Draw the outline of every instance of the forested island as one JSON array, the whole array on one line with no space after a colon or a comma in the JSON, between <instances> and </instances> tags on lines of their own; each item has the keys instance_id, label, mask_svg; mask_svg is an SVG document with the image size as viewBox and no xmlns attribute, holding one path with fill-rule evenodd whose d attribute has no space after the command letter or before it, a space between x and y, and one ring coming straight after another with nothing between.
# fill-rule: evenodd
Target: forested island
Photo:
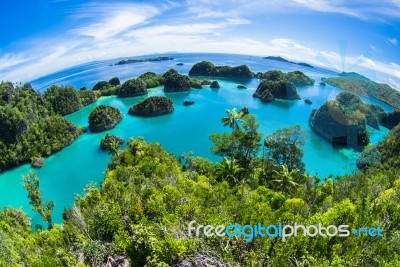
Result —
<instances>
[{"instance_id":1,"label":"forested island","mask_svg":"<svg viewBox=\"0 0 400 267\"><path fill-rule=\"evenodd\" d=\"M189 76L202 76L223 77L246 78L250 78L254 77L254 73L249 69L247 65L242 65L233 67L229 66L216 66L211 62L207 61L203 61L193 65L189 72Z\"/></svg>"},{"instance_id":2,"label":"forested island","mask_svg":"<svg viewBox=\"0 0 400 267\"><path fill-rule=\"evenodd\" d=\"M144 95L148 93L147 86L145 82L141 79L139 78L137 79L130 79L124 82L120 87L117 93L118 97L133 97L140 96Z\"/></svg>"},{"instance_id":3,"label":"forested island","mask_svg":"<svg viewBox=\"0 0 400 267\"><path fill-rule=\"evenodd\" d=\"M99 132L108 130L114 128L122 119L122 115L119 109L109 106L104 105L100 105L92 110L89 116L89 127L92 132Z\"/></svg>"},{"instance_id":4,"label":"forested island","mask_svg":"<svg viewBox=\"0 0 400 267\"><path fill-rule=\"evenodd\" d=\"M189 91L191 88L190 78L188 76L179 74L175 69L169 69L163 76L165 80L164 83L164 92L174 92Z\"/></svg>"},{"instance_id":5,"label":"forested island","mask_svg":"<svg viewBox=\"0 0 400 267\"><path fill-rule=\"evenodd\" d=\"M33 90L30 84L14 87L11 83L1 82L0 85L0 172L15 166L32 161L37 158L46 157L70 144L82 134L84 130L69 122L61 116L72 112L78 109L92 100L84 100L80 97L82 94L71 87L64 87L52 86L44 96ZM53 99L59 99L58 102Z\"/></svg>"},{"instance_id":6,"label":"forested island","mask_svg":"<svg viewBox=\"0 0 400 267\"><path fill-rule=\"evenodd\" d=\"M107 151L111 153L115 153L119 148L121 144L123 144L125 141L122 137L110 134L111 133L106 133L105 137L101 139L100 146L101 149Z\"/></svg>"},{"instance_id":7,"label":"forested island","mask_svg":"<svg viewBox=\"0 0 400 267\"><path fill-rule=\"evenodd\" d=\"M392 106L397 109L400 109L400 92L386 84L383 84L372 81L367 78L363 76L348 75L342 74L341 77L337 77L323 78L324 82L329 84L351 92L362 95L374 98L386 103Z\"/></svg>"},{"instance_id":8,"label":"forested island","mask_svg":"<svg viewBox=\"0 0 400 267\"><path fill-rule=\"evenodd\" d=\"M253 96L259 98L264 102L270 102L276 99L275 98L291 100L300 99L300 97L297 91L296 86L302 86L311 85L315 83L315 81L307 76L303 73L299 71L285 73L281 71L277 70L272 70L264 73L259 72L255 76L262 80Z\"/></svg>"},{"instance_id":9,"label":"forested island","mask_svg":"<svg viewBox=\"0 0 400 267\"><path fill-rule=\"evenodd\" d=\"M129 110L129 114L133 115L144 116L157 116L166 114L170 113L174 111L174 106L172 102L169 98L161 96L152 96L150 97L145 99L132 106Z\"/></svg>"},{"instance_id":10,"label":"forested island","mask_svg":"<svg viewBox=\"0 0 400 267\"><path fill-rule=\"evenodd\" d=\"M309 121L312 129L333 144L360 149L369 144L369 133L366 126L368 125L379 130L380 118L385 112L379 106L363 103L359 97L347 92L342 92L337 96L335 100L328 101L319 108L312 111Z\"/></svg>"}]
</instances>

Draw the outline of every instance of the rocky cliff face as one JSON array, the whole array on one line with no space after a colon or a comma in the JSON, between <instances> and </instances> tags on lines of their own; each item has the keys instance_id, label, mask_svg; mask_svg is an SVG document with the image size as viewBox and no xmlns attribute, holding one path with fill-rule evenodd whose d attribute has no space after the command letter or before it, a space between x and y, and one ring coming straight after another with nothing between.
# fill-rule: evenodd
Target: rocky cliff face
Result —
<instances>
[{"instance_id":1,"label":"rocky cliff face","mask_svg":"<svg viewBox=\"0 0 400 267\"><path fill-rule=\"evenodd\" d=\"M369 143L369 133L367 129L367 121L378 116L379 109L378 109L362 102L359 97L346 92L338 95L335 100L327 102L318 109L314 109L309 119L310 125L312 129L333 144L355 148L361 148L365 146Z\"/></svg>"},{"instance_id":2,"label":"rocky cliff face","mask_svg":"<svg viewBox=\"0 0 400 267\"><path fill-rule=\"evenodd\" d=\"M174 92L189 91L191 87L190 81L189 77L180 74L175 70L172 69L168 71L162 76L165 78L164 88L164 92Z\"/></svg>"},{"instance_id":3,"label":"rocky cliff face","mask_svg":"<svg viewBox=\"0 0 400 267\"><path fill-rule=\"evenodd\" d=\"M275 81L263 80L258 87L256 91L252 96L260 98L264 102L270 102L276 99L275 98L291 100L300 99L300 97L293 83L289 82L281 81Z\"/></svg>"}]
</instances>

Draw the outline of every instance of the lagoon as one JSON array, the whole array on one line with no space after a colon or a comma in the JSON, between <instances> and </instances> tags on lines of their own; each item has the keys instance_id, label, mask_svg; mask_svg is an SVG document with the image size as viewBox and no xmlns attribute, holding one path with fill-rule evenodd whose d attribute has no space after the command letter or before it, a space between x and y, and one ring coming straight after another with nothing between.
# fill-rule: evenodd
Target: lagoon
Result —
<instances>
[{"instance_id":1,"label":"lagoon","mask_svg":"<svg viewBox=\"0 0 400 267\"><path fill-rule=\"evenodd\" d=\"M105 104L119 108L125 117L110 133L126 138L143 136L149 142L159 141L164 148L178 156L193 150L196 156L206 157L214 161L221 160L210 151L212 145L208 134L230 130L220 124L220 118L225 116L225 110L247 106L250 112L256 115L264 138L277 130L299 124L307 131L307 141L304 148L305 154L303 160L306 165L306 171L323 179L332 176L348 174L356 170L356 160L359 154L351 149L334 147L311 130L308 124L308 119L313 109L322 105L326 100L335 98L342 90L329 85L319 86L320 78L336 75L332 71L273 61L251 56L214 54L167 54L176 59L171 61L145 62L123 65L113 65L121 59L90 63L65 70L31 81L34 88L42 91L52 84L66 85L71 84L78 88L85 86L91 89L98 80L107 80L114 76L118 76L122 82L129 78L136 77L147 71L162 73L173 67L185 75L194 63L204 60L210 60L216 65L234 65L247 64L254 72L275 69L286 71L300 70L317 81L315 85L297 88L302 100L294 101L277 100L267 104L252 96L259 83L258 79L218 79L221 89L211 89L206 86L202 89L193 89L189 92L175 93L164 93L161 87L150 90L149 96L164 95L172 99L176 110L172 113L158 117L147 118L130 116L128 112L129 107L147 96L120 99L114 96L101 98L96 102L65 118L80 126L88 126L88 115L95 106ZM63 208L73 204L75 195L84 193L85 186L92 183L100 184L103 179L106 168L111 156L99 149L100 140L106 133L89 133L83 135L73 143L59 152L47 158L42 168L33 170L40 178L40 186L45 200L55 201L54 222L61 222ZM22 185L22 177L32 169L28 163L0 174L0 206L21 207L32 218L34 223L41 221L38 214L30 209L26 192ZM383 139L389 131L382 126L379 131L370 128L372 142L376 143ZM361 97L364 101L379 105L387 111L392 111L391 107L377 100ZM184 99L194 100L195 104L191 106L183 106ZM308 105L303 102L306 98L311 99L314 104ZM237 84L243 84L249 89L238 89ZM135 58L149 58L154 56L147 56ZM175 64L184 63L180 66Z\"/></svg>"}]
</instances>

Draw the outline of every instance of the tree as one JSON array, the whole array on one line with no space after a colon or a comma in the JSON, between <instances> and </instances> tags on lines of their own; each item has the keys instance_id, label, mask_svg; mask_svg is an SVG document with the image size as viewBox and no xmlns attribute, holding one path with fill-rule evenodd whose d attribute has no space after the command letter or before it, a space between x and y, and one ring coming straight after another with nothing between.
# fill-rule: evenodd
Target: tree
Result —
<instances>
[{"instance_id":1,"label":"tree","mask_svg":"<svg viewBox=\"0 0 400 267\"><path fill-rule=\"evenodd\" d=\"M300 173L304 173L305 169L305 164L301 161L304 154L301 148L305 144L306 140L306 132L298 125L292 127L279 130L274 133L266 138L264 143L267 150L266 153L266 157L273 162L280 165L286 165L290 171L291 170L298 169Z\"/></svg>"},{"instance_id":2,"label":"tree","mask_svg":"<svg viewBox=\"0 0 400 267\"><path fill-rule=\"evenodd\" d=\"M221 119L221 123L222 122L224 126L230 126L228 127L232 128L232 132L233 132L239 128L239 122L243 122L243 120L241 118L243 117L243 113L239 112L238 111L235 107L231 110L227 109L226 112L228 116Z\"/></svg>"},{"instance_id":3,"label":"tree","mask_svg":"<svg viewBox=\"0 0 400 267\"><path fill-rule=\"evenodd\" d=\"M276 179L272 180L273 183L277 183L278 184L277 188L283 192L287 192L288 189L293 188L299 186L299 184L294 181L295 176L298 172L300 170L296 169L290 170L289 169L286 165L283 165L281 171L275 171L277 170L272 171L279 177Z\"/></svg>"},{"instance_id":4,"label":"tree","mask_svg":"<svg viewBox=\"0 0 400 267\"><path fill-rule=\"evenodd\" d=\"M42 193L39 189L39 184L40 182L38 177L32 172L31 172L23 177L24 188L28 191L28 197L30 200L29 204L32 205L33 210L37 211L40 215L44 221L48 222L48 229L53 228L52 213L54 206L54 202L50 201L46 203L44 202L42 197Z\"/></svg>"},{"instance_id":5,"label":"tree","mask_svg":"<svg viewBox=\"0 0 400 267\"><path fill-rule=\"evenodd\" d=\"M237 162L236 159L230 160L229 158L225 157L224 157L222 161L217 164L215 168L215 173L219 181L227 180L228 181L232 184L239 184L238 177L245 169L240 167Z\"/></svg>"},{"instance_id":6,"label":"tree","mask_svg":"<svg viewBox=\"0 0 400 267\"><path fill-rule=\"evenodd\" d=\"M223 157L229 157L231 161L236 160L240 167L249 170L249 166L251 162L256 156L259 151L262 134L258 132L259 125L256 119L255 115L250 114L244 115L240 112L238 113L236 109L231 110L233 111L227 110L229 116L221 119L225 126L228 126L232 128L232 134L225 133L221 134L211 134L210 137L214 144L212 150L214 153ZM241 121L242 126L238 125Z\"/></svg>"}]
</instances>

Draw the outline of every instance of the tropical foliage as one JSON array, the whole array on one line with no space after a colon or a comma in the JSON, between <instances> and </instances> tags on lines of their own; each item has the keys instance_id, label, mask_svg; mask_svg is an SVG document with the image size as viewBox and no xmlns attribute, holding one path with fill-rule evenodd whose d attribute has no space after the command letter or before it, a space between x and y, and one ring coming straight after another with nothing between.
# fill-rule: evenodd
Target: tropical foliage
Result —
<instances>
[{"instance_id":1,"label":"tropical foliage","mask_svg":"<svg viewBox=\"0 0 400 267\"><path fill-rule=\"evenodd\" d=\"M132 266L202 266L206 263L218 266L364 266L398 266L400 262L399 236L400 210L400 170L396 168L370 168L364 173L358 173L321 182L315 177L300 174L297 169L291 169L286 165L280 165L266 158L254 156L245 171L241 168L238 160L227 157L215 165L208 160L186 155L180 161L156 143L150 144L140 138L128 140L128 148L116 153L107 170L105 179L100 187L87 187L85 196L77 196L75 204L64 212L63 226L54 225L52 229L33 232L25 215L17 210L5 209L0 212L0 262L8 266L19 264L30 266L112 266L121 263ZM368 226L382 227L384 237L378 237L351 235L347 237L299 236L287 238L284 242L280 237L256 237L248 243L245 236L229 237L209 237L203 234L196 237L188 232L188 224L194 220L198 224L227 225L235 222L254 225L260 222L264 225L274 224L333 225L347 224L353 229ZM248 130L241 129L250 115L245 115L229 135ZM398 158L394 151L388 151L392 158ZM399 139L395 139L393 144L398 146ZM229 150L231 137L226 145ZM234 138L239 143L246 141ZM228 122L227 126L236 124Z\"/></svg>"},{"instance_id":2,"label":"tropical foliage","mask_svg":"<svg viewBox=\"0 0 400 267\"><path fill-rule=\"evenodd\" d=\"M153 96L148 98L147 98L130 107L129 112L129 114L133 115L146 116L154 116L166 114L174 111L174 106L171 99L163 96Z\"/></svg>"},{"instance_id":3,"label":"tropical foliage","mask_svg":"<svg viewBox=\"0 0 400 267\"><path fill-rule=\"evenodd\" d=\"M101 106L98 106L92 110L89 116L89 127L92 132L99 132L111 129L115 127L122 119L122 115L119 109L109 106L103 105L99 105Z\"/></svg>"},{"instance_id":4,"label":"tropical foliage","mask_svg":"<svg viewBox=\"0 0 400 267\"><path fill-rule=\"evenodd\" d=\"M377 83L368 79L356 77L348 76L344 76L342 77L332 77L323 79L323 81L327 83L351 92L366 96L375 98L387 103L395 108L400 109L400 92L386 84Z\"/></svg>"},{"instance_id":5,"label":"tropical foliage","mask_svg":"<svg viewBox=\"0 0 400 267\"><path fill-rule=\"evenodd\" d=\"M59 115L57 115L55 109L38 93L33 90L29 84L14 88L8 83L0 83L0 171L31 161L31 158L44 156L48 156L73 142L82 133L81 129L75 126ZM59 111L64 110L71 110L69 104L63 101L61 96L58 102L63 104L57 105ZM61 89L70 92L75 96L76 92L74 89L63 89L58 87L50 91ZM75 98L79 106L79 96ZM54 98L51 103L58 103ZM60 107L66 107L65 109ZM50 92L47 97L51 94Z\"/></svg>"},{"instance_id":6,"label":"tropical foliage","mask_svg":"<svg viewBox=\"0 0 400 267\"><path fill-rule=\"evenodd\" d=\"M120 86L120 87L118 91L118 97L133 97L142 95L147 94L147 89L146 85L144 81L140 79L130 79L126 81Z\"/></svg>"},{"instance_id":7,"label":"tropical foliage","mask_svg":"<svg viewBox=\"0 0 400 267\"><path fill-rule=\"evenodd\" d=\"M197 63L193 65L189 72L189 76L203 76L224 77L247 78L253 78L254 74L248 67L247 65L235 66L236 67L226 66L216 66L212 63L208 61L203 61Z\"/></svg>"}]
</instances>

